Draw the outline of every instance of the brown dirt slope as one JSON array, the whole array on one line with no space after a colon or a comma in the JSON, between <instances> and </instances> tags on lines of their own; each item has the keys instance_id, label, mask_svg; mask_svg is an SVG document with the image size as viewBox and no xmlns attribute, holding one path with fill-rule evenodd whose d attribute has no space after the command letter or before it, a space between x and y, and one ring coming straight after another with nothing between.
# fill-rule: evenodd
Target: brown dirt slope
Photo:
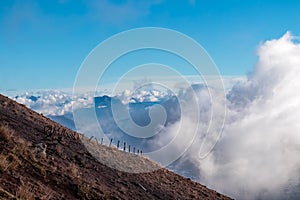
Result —
<instances>
[{"instance_id":1,"label":"brown dirt slope","mask_svg":"<svg viewBox=\"0 0 300 200\"><path fill-rule=\"evenodd\" d=\"M10 99L0 95L0 199L118 199L229 199L228 197L211 190L200 184L192 181L176 174L166 169L159 169L152 172L144 173L128 173L119 171L102 164L89 153L81 141L82 135L67 129L45 117L15 102ZM116 161L114 165L124 165L124 162L131 163L135 163L130 167L144 168L158 165L143 157L127 153L101 145L97 145L99 157L113 157ZM47 128L56 127L52 134L48 134Z\"/></svg>"}]
</instances>

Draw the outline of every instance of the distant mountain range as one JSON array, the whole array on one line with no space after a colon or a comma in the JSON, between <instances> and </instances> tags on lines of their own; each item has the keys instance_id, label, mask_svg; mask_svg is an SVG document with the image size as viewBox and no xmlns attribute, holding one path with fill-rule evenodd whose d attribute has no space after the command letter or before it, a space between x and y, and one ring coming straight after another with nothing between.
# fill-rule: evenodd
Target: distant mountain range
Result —
<instances>
[{"instance_id":1,"label":"distant mountain range","mask_svg":"<svg viewBox=\"0 0 300 200\"><path fill-rule=\"evenodd\" d=\"M79 112L84 115L89 112L87 110L95 110L96 115L99 123L103 131L110 137L117 137L121 140L125 140L134 145L147 151L151 151L151 146L147 144L147 140L148 139L141 139L133 137L125 133L119 128L114 119L111 106L113 101L114 106L116 104L123 107L128 107L130 116L135 123L140 126L145 126L149 124L151 120L149 116L149 109L156 105L161 105L165 109L167 116L164 126L174 123L180 119L180 108L178 100L175 96L163 100L158 102L132 102L126 105L122 104L122 102L117 98L106 96L94 97L94 107L86 108L82 108L75 111ZM67 113L63 115L48 115L48 117L57 122L73 130L76 130L75 123L73 117L71 113ZM89 137L97 135L93 130L86 132ZM148 140L153 140L156 138L149 138Z\"/></svg>"}]
</instances>

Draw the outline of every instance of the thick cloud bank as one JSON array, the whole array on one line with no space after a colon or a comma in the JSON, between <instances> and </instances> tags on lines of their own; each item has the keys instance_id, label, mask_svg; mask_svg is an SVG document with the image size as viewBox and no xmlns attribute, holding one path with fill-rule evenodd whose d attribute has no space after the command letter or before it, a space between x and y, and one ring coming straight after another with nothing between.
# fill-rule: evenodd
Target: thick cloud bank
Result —
<instances>
[{"instance_id":1,"label":"thick cloud bank","mask_svg":"<svg viewBox=\"0 0 300 200\"><path fill-rule=\"evenodd\" d=\"M59 116L70 113L72 112L72 108L77 109L88 107L91 107L93 104L93 96L89 93L87 93L72 97L72 95L68 93L60 91L54 90L44 90L46 91L31 92L27 92L21 95L13 97L13 99L20 103L25 105L30 108L36 111L45 115L55 116Z\"/></svg>"},{"instance_id":2,"label":"thick cloud bank","mask_svg":"<svg viewBox=\"0 0 300 200\"><path fill-rule=\"evenodd\" d=\"M232 89L227 95L227 117L224 129L223 136L219 141L209 156L202 160L193 154L186 155L199 169L198 176L201 182L213 188L239 199L295 199L300 198L300 125L300 78L300 44L295 41L292 35L288 32L281 39L267 41L260 46L258 50L259 60L253 71L248 77L246 82L234 85Z\"/></svg>"}]
</instances>

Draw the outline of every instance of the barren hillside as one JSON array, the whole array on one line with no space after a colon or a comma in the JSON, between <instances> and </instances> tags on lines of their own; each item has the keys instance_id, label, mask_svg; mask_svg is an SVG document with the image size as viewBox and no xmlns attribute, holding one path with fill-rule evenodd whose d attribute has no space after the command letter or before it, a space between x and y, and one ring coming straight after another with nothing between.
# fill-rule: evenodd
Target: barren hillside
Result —
<instances>
[{"instance_id":1,"label":"barren hillside","mask_svg":"<svg viewBox=\"0 0 300 200\"><path fill-rule=\"evenodd\" d=\"M231 199L200 184L178 175L166 169L158 169L152 172L146 173L128 173L116 170L125 167L140 169L145 168L158 168L158 165L142 156L127 153L102 145L91 142L77 133L70 130L31 110L1 95L0 96L0 199ZM94 149L95 153L101 161L100 162L92 156L82 143L82 140L88 143L89 147ZM109 162L115 169L105 166L104 162ZM49 132L48 129L55 129Z\"/></svg>"}]
</instances>

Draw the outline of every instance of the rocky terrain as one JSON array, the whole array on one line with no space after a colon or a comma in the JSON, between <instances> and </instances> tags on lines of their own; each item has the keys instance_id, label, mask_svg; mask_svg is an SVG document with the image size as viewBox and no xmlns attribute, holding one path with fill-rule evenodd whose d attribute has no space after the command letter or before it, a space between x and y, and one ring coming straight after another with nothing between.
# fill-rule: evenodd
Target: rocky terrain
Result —
<instances>
[{"instance_id":1,"label":"rocky terrain","mask_svg":"<svg viewBox=\"0 0 300 200\"><path fill-rule=\"evenodd\" d=\"M99 144L86 138L82 135L68 129L8 98L0 95L0 199L112 199L231 199L200 184L178 175L166 169L158 167L159 165L140 155L132 154L118 150L114 148ZM129 171L133 169L138 172L148 168L156 170L145 173L129 173L123 171Z\"/></svg>"}]
</instances>

